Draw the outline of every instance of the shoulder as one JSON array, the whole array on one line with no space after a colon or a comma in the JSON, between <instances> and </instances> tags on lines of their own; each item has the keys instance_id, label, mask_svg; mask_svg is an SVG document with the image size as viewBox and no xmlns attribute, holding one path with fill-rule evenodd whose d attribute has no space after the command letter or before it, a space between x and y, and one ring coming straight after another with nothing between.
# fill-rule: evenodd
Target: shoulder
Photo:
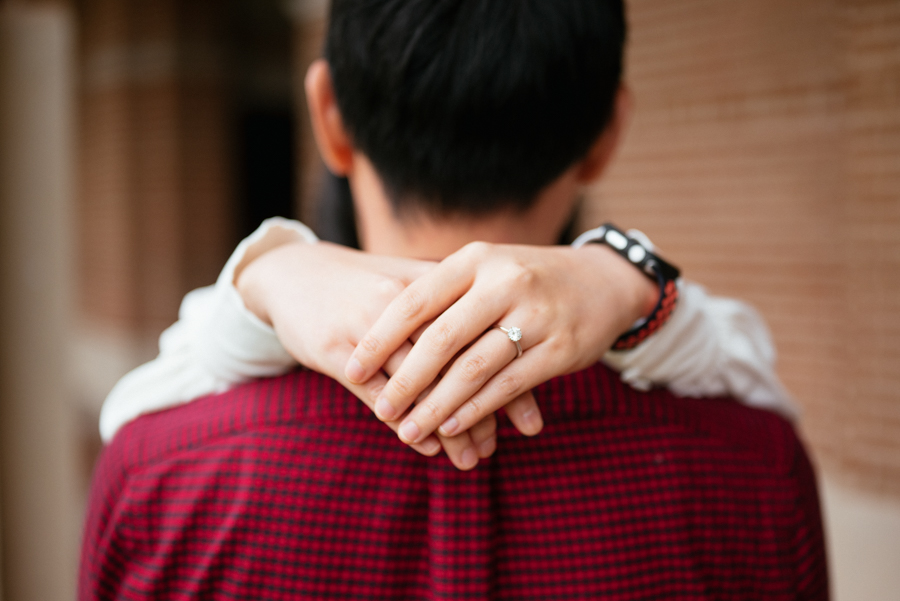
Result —
<instances>
[{"instance_id":1,"label":"shoulder","mask_svg":"<svg viewBox=\"0 0 900 601\"><path fill-rule=\"evenodd\" d=\"M777 536L782 542L797 535L798 529L806 529L811 537L821 536L821 526L815 475L804 446L790 422L772 411L745 406L730 398L682 398L663 388L642 392L625 385L614 371L601 365L548 382L536 394L545 418L545 430L535 439L555 437L560 445L569 440L579 440L579 454L597 470L620 475L623 482L630 482L635 473L652 474L645 482L650 491L666 485L684 507L706 507L711 511L727 506L737 515L744 515L747 524L771 522L777 514L780 522Z\"/></svg>"},{"instance_id":2,"label":"shoulder","mask_svg":"<svg viewBox=\"0 0 900 601\"><path fill-rule=\"evenodd\" d=\"M302 424L325 409L355 413L360 403L333 402L337 399L349 398L349 393L336 382L319 374L301 368L282 376L252 380L223 393L202 397L186 404L142 416L122 428L104 450L97 468L132 474L201 450L222 445L275 427L290 428Z\"/></svg>"},{"instance_id":3,"label":"shoulder","mask_svg":"<svg viewBox=\"0 0 900 601\"><path fill-rule=\"evenodd\" d=\"M665 444L700 450L710 456L730 457L735 470L756 470L761 474L786 476L792 473L799 461L806 461L805 451L791 423L774 412L744 405L730 397L708 398L679 397L663 387L641 392L623 382L617 373L604 365L599 364L588 369L552 380L538 389L537 395L547 422L581 421L603 430L624 433L637 439L652 432L655 446Z\"/></svg>"},{"instance_id":4,"label":"shoulder","mask_svg":"<svg viewBox=\"0 0 900 601\"><path fill-rule=\"evenodd\" d=\"M102 451L95 465L90 494L84 544L84 550L104 548L106 538L131 537L135 532L119 527L133 516L149 511L162 511L174 500L196 504L238 472L244 477L264 477L280 470L265 456L267 449L287 457L286 464L296 471L300 449L294 442L301 437L296 434L309 422L322 422L317 416L326 411L350 413L359 412L360 402L339 402L351 399L349 393L334 381L313 372L299 369L283 376L252 381L220 394L203 397L180 406L141 416L123 427Z\"/></svg>"}]
</instances>

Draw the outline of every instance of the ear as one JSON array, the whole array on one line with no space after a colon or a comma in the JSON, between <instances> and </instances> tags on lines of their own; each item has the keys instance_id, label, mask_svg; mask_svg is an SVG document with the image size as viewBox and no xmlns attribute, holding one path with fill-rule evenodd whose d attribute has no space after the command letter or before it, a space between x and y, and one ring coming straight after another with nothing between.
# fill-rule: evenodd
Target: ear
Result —
<instances>
[{"instance_id":1,"label":"ear","mask_svg":"<svg viewBox=\"0 0 900 601\"><path fill-rule=\"evenodd\" d=\"M601 176L614 154L623 136L626 127L629 122L633 106L633 98L629 88L622 84L617 93L610 122L594 143L581 163L577 173L579 183L583 185L591 183Z\"/></svg>"},{"instance_id":2,"label":"ear","mask_svg":"<svg viewBox=\"0 0 900 601\"><path fill-rule=\"evenodd\" d=\"M305 78L305 89L309 113L314 136L321 156L327 167L337 175L347 175L353 168L353 148L350 137L344 128L341 115L335 97L328 63L323 59L318 59L310 65Z\"/></svg>"}]
</instances>

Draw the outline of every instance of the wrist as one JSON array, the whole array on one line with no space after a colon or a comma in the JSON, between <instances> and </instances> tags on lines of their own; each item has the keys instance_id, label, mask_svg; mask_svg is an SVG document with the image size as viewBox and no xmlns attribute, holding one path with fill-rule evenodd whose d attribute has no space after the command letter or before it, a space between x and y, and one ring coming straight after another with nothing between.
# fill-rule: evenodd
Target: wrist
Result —
<instances>
[{"instance_id":1,"label":"wrist","mask_svg":"<svg viewBox=\"0 0 900 601\"><path fill-rule=\"evenodd\" d=\"M258 230L248 238L244 240L238 248L242 255L234 267L231 281L235 284L245 268L259 258L281 246L293 243L302 243L313 244L317 242L315 235L309 228L298 222L292 222L282 218L276 217L265 220Z\"/></svg>"},{"instance_id":2,"label":"wrist","mask_svg":"<svg viewBox=\"0 0 900 601\"><path fill-rule=\"evenodd\" d=\"M677 281L680 274L680 270L659 256L652 245L639 231L630 236L610 223L606 224L583 233L571 244L578 249L591 242L608 247L647 277L655 280L659 290L659 299L649 314L638 312L638 317L627 330L622 333L612 346L613 350L629 350L637 346L663 326L669 319L677 303L679 295ZM641 307L640 297L632 307Z\"/></svg>"},{"instance_id":3,"label":"wrist","mask_svg":"<svg viewBox=\"0 0 900 601\"><path fill-rule=\"evenodd\" d=\"M574 250L577 254L577 260L588 263L590 277L597 279L598 274L604 274L603 285L606 290L611 290L619 308L617 322L622 332L627 331L635 322L651 313L659 300L660 292L658 284L652 281L612 249L604 245L589 244Z\"/></svg>"},{"instance_id":4,"label":"wrist","mask_svg":"<svg viewBox=\"0 0 900 601\"><path fill-rule=\"evenodd\" d=\"M275 289L282 278L277 277L279 273L284 273L284 269L280 267L284 261L290 261L297 253L309 248L309 244L305 242L289 242L260 254L247 263L236 277L235 286L246 308L267 325L273 326L270 299L278 297Z\"/></svg>"},{"instance_id":5,"label":"wrist","mask_svg":"<svg viewBox=\"0 0 900 601\"><path fill-rule=\"evenodd\" d=\"M245 266L235 280L235 286L246 308L264 323L271 326L272 322L265 303L264 298L260 272L261 270L261 256Z\"/></svg>"}]
</instances>

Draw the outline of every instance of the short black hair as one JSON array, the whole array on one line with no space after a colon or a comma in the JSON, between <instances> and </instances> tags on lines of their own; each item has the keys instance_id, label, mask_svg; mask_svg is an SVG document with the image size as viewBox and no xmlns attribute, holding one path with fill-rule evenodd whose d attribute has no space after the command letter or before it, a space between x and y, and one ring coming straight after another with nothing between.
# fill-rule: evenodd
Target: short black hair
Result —
<instances>
[{"instance_id":1,"label":"short black hair","mask_svg":"<svg viewBox=\"0 0 900 601\"><path fill-rule=\"evenodd\" d=\"M609 123L621 77L626 30L623 0L332 0L325 50L339 108L354 145L368 156L381 177L396 211L414 207L438 214L480 215L504 208L527 209L539 192L587 152L592 144Z\"/></svg>"}]
</instances>

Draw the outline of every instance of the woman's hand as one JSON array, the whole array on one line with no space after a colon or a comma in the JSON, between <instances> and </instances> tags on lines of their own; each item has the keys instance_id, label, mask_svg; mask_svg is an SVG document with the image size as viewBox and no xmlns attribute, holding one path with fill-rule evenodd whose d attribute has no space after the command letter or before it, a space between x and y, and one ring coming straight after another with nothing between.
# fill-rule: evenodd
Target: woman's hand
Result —
<instances>
[{"instance_id":1,"label":"woman's hand","mask_svg":"<svg viewBox=\"0 0 900 601\"><path fill-rule=\"evenodd\" d=\"M424 440L435 430L448 437L464 432L503 406L514 424L525 435L535 435L543 426L531 389L553 377L582 369L598 361L620 334L653 308L658 299L658 287L612 250L597 244L581 248L516 246L473 243L458 251L409 285L394 299L357 346L346 368L346 379L358 385L377 377L381 368L419 330L421 335L387 383L377 385L382 391L375 404L376 416L385 421L402 421L398 433L408 445ZM523 354L518 359L516 346L497 326L521 328ZM428 396L409 411L414 402L442 371L444 375Z\"/></svg>"},{"instance_id":2,"label":"woman's hand","mask_svg":"<svg viewBox=\"0 0 900 601\"><path fill-rule=\"evenodd\" d=\"M414 280L434 268L434 263L396 258L380 257L326 243L310 244L293 242L264 253L243 269L236 284L246 306L263 321L272 325L285 348L302 365L336 379L371 408L388 378L377 369L364 384L350 382L344 375L344 368L357 343L390 303ZM490 456L496 448L496 420L492 413L469 432L453 436L421 437L412 447L424 455L434 455L444 448L452 462L461 469L470 469L482 458ZM400 341L381 364L389 375L397 368L411 348L410 341ZM400 421L388 421L388 425L396 431Z\"/></svg>"}]
</instances>

